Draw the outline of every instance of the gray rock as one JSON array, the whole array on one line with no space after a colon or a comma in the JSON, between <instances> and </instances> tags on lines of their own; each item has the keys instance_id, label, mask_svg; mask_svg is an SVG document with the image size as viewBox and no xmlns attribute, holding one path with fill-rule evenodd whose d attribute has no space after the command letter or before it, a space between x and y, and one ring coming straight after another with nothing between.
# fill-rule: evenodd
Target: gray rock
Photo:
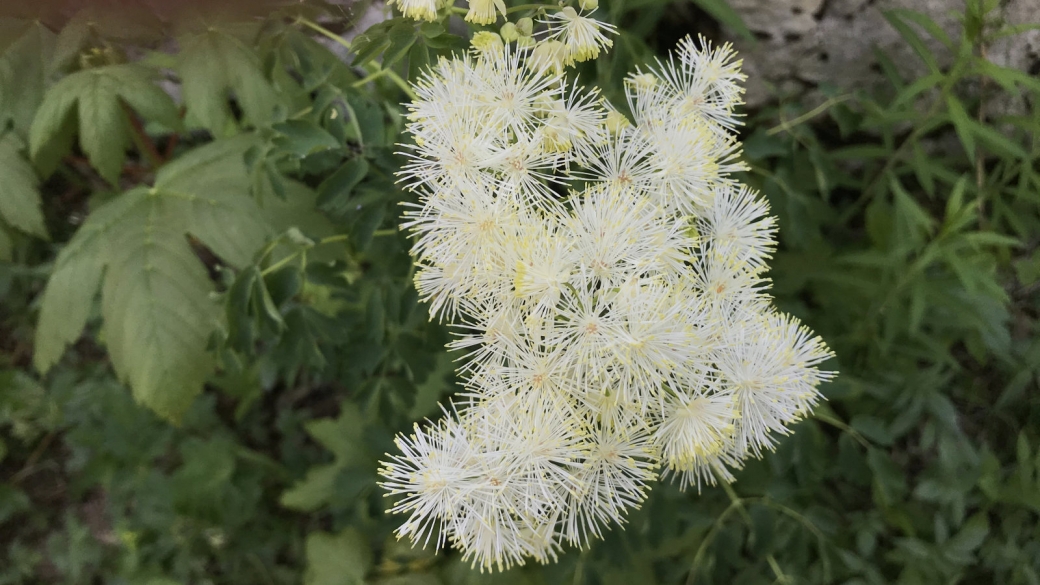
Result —
<instances>
[{"instance_id":1,"label":"gray rock","mask_svg":"<svg viewBox=\"0 0 1040 585\"><path fill-rule=\"evenodd\" d=\"M744 59L745 72L749 75L746 99L750 107L759 106L777 97L819 101L819 85L826 84L847 88L868 88L884 82L874 51L875 47L889 55L902 73L909 78L925 74L927 67L883 16L883 11L895 8L911 9L926 14L956 40L961 30L957 17L965 5L959 0L730 0L731 4L759 39L755 44L728 35ZM1040 30L1032 30L996 42L987 49L987 57L996 64L1034 73L1040 68ZM1040 23L1040 0L1004 0L995 14L1007 24ZM950 61L949 52L937 41L919 29L920 34L945 65Z\"/></svg>"}]
</instances>

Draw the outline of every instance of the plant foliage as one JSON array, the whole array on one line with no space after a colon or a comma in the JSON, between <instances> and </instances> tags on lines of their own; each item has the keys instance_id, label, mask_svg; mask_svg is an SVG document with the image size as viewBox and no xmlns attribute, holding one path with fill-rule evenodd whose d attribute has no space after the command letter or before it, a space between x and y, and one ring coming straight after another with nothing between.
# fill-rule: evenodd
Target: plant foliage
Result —
<instances>
[{"instance_id":1,"label":"plant foliage","mask_svg":"<svg viewBox=\"0 0 1040 585\"><path fill-rule=\"evenodd\" d=\"M407 85L426 65L467 45L451 6L441 8L436 22L419 23L396 14L358 31L365 2L350 9L315 0L240 15L87 10L67 20L50 14L0 20L0 583L397 583L478 583L489 579L451 555L397 543L375 472L394 435L429 415L455 387L449 332L417 301L409 239L396 228L401 204L412 200L395 183ZM823 86L824 104L785 101L749 114L744 139L748 181L767 196L779 221L780 246L770 272L777 305L806 322L832 344L841 378L821 388L827 401L765 460L749 462L734 484L686 494L662 485L628 523L588 550L567 552L556 565L526 567L489 578L496 583L1040 583L1040 338L1037 334L1040 281L1040 81L985 57L991 43L1024 30L998 22L993 0L967 0L954 36L921 14L896 9L885 16L923 63L926 74L909 80L880 50L876 56L887 84L870 92ZM622 26L611 53L578 69L615 103L623 103L623 75L673 44L669 35L685 8L662 0L603 1L599 16ZM714 0L694 4L739 32L736 13ZM513 2L510 19L536 11Z\"/></svg>"}]
</instances>

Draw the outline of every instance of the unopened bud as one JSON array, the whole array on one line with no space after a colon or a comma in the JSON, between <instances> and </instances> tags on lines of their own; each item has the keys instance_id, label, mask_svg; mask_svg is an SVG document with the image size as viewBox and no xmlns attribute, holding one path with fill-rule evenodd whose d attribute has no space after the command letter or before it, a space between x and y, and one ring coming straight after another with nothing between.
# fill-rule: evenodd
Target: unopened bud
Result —
<instances>
[{"instance_id":1,"label":"unopened bud","mask_svg":"<svg viewBox=\"0 0 1040 585\"><path fill-rule=\"evenodd\" d=\"M488 31L480 31L473 35L471 41L471 45L476 49L484 53L502 51L504 47L503 39L496 33Z\"/></svg>"},{"instance_id":2,"label":"unopened bud","mask_svg":"<svg viewBox=\"0 0 1040 585\"><path fill-rule=\"evenodd\" d=\"M515 24L510 22L508 22L502 26L499 34L504 42L509 43L516 41L521 36Z\"/></svg>"},{"instance_id":3,"label":"unopened bud","mask_svg":"<svg viewBox=\"0 0 1040 585\"><path fill-rule=\"evenodd\" d=\"M533 19L529 17L525 17L518 20L516 26L521 36L531 36L533 33Z\"/></svg>"}]
</instances>

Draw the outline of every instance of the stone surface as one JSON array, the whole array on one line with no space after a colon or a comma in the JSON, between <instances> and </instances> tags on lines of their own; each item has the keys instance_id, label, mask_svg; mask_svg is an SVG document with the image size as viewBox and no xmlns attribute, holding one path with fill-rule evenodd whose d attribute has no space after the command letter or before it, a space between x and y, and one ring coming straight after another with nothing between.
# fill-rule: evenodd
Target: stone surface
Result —
<instances>
[{"instance_id":1,"label":"stone surface","mask_svg":"<svg viewBox=\"0 0 1040 585\"><path fill-rule=\"evenodd\" d=\"M750 107L761 105L778 95L782 97L813 97L822 83L845 88L867 88L883 80L874 51L875 47L888 54L904 74L918 76L927 68L883 16L883 11L895 8L911 9L928 15L955 39L960 30L957 14L963 7L963 0L730 0L731 6L741 14L745 22L758 38L757 44L731 38L743 57L746 71L749 77L746 99ZM1034 73L1040 68L1040 31L1034 30L998 42L987 49L987 55L994 63ZM997 12L1009 24L1040 23L1040 0L1005 0ZM947 54L940 44L921 31L936 54Z\"/></svg>"}]
</instances>

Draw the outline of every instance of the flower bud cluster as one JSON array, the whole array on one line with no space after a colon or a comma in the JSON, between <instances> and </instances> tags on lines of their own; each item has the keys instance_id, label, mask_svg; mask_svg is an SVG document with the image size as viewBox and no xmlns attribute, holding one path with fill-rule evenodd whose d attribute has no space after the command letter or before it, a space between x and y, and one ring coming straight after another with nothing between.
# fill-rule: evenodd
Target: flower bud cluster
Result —
<instances>
[{"instance_id":1,"label":"flower bud cluster","mask_svg":"<svg viewBox=\"0 0 1040 585\"><path fill-rule=\"evenodd\" d=\"M815 367L831 355L825 345L794 318L775 311L768 296L767 263L775 246L775 223L764 200L733 177L742 168L735 131L744 78L729 46L716 47L686 38L668 61L630 75L626 83L630 119L591 91L568 82L555 63L532 51L501 47L441 61L416 84L407 127L414 138L401 179L420 197L405 213L404 225L415 237L416 287L434 315L455 323L463 391L441 419L397 438L399 450L380 470L389 493L400 497L392 511L409 515L397 534L417 542L451 543L477 566L501 570L533 558L543 563L555 559L564 542L583 547L641 503L658 474L675 477L683 488L730 480L745 459L771 449L819 399L818 385L833 375ZM582 33L572 31L558 40L565 47ZM574 61L596 56L587 51L569 54ZM555 17L569 27L573 10Z\"/></svg>"}]
</instances>

